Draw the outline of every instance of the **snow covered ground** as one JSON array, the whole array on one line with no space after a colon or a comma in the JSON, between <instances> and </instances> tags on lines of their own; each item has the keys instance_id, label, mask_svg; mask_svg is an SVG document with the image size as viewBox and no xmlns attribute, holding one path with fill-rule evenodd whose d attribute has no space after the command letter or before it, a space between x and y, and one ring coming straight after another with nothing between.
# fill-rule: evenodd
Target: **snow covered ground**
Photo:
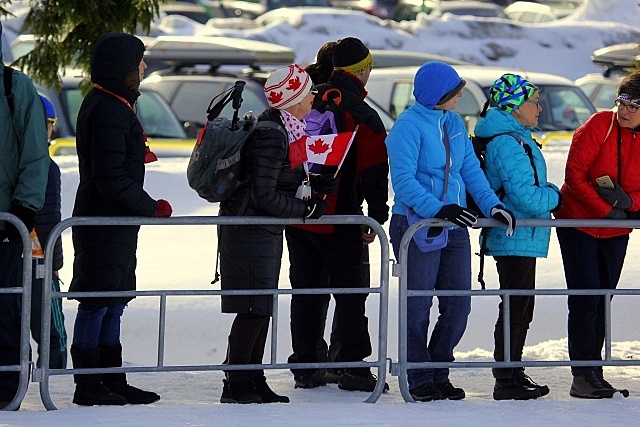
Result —
<instances>
[{"instance_id":1,"label":"snow covered ground","mask_svg":"<svg viewBox=\"0 0 640 427\"><path fill-rule=\"evenodd\" d=\"M489 369L452 369L451 380L466 389L468 398L459 402L444 401L420 404L405 404L400 395L396 377L386 376L392 390L373 405L363 403L369 394L339 391L335 385L313 390L295 390L289 371L268 371L267 376L275 390L292 398L290 405L219 405L222 383L221 372L198 372L130 374L131 383L160 392L162 400L150 406L102 407L85 408L71 404L73 385L71 376L51 377L51 395L60 411L46 412L40 402L36 383L32 383L20 411L12 413L0 412L0 426L108 426L236 425L241 426L355 425L370 426L405 425L514 425L636 425L640 415L640 368L605 368L606 377L615 385L630 389L631 397L599 401L585 401L568 397L571 376L568 368L530 368L526 371L538 382L550 385L550 395L532 402L494 402L491 396L493 380ZM294 46L301 62L312 58L318 46L328 40L355 34L374 47L417 49L469 59L483 50L478 43L507 43L516 51L511 58L504 57L491 64L512 66L516 63L526 69L556 72L574 78L596 70L587 58L593 50L608 44L640 40L640 12L635 0L588 1L581 18L542 26L513 27L521 36L509 41L491 31L469 37L468 30L476 25L473 20L451 17L419 27L418 36L381 26L362 28L363 22L356 14L352 23L347 18L337 26L323 21L322 27L282 22L246 34L252 37ZM165 289L211 289L216 250L216 234L213 226L146 226L141 230L138 254L138 282L140 290ZM231 316L220 314L218 297L172 297L168 302L165 365L217 364L223 362ZM216 215L217 207L199 198L186 184L186 158L164 158L148 166L146 188L153 197L169 199L177 216ZM525 350L526 360L566 360L566 297L537 297L535 316ZM156 361L158 298L150 297L133 300L122 320L125 365L154 366ZM492 360L493 328L497 314L498 297L474 297L469 325L456 353L457 361ZM640 322L636 297L618 296L613 301L613 358L636 359L640 357L640 336L635 328ZM538 286L542 288L565 288L558 243L553 234L549 258L538 262ZM63 218L70 215L78 180L77 161L73 156L56 158L63 172ZM638 288L640 239L634 232L619 288ZM284 362L290 353L288 297L281 297L277 361ZM397 280L391 277L389 316L388 357L397 360ZM545 147L550 181L562 184L567 146ZM70 282L73 251L69 230L63 236L66 259L60 278L66 283ZM372 337L377 337L377 297L371 296L368 307ZM498 287L493 261L488 257L485 277L489 288ZM64 300L68 332L72 332L76 303ZM288 287L288 259L285 253L280 287ZM372 260L379 259L379 248L373 245ZM532 47L551 44L544 54ZM574 40L569 46L560 42L565 36ZM372 278L379 277L374 260ZM474 278L479 261L474 257Z\"/></svg>"}]
</instances>

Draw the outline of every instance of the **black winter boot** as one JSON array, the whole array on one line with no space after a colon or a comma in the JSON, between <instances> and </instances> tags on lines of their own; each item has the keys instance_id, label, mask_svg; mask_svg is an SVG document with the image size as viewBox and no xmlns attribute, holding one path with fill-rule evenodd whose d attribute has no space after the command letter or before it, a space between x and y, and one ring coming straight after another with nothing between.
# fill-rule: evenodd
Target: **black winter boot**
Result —
<instances>
[{"instance_id":1,"label":"black winter boot","mask_svg":"<svg viewBox=\"0 0 640 427\"><path fill-rule=\"evenodd\" d=\"M230 383L227 379L223 379L223 391L220 399L220 403L235 403L239 404L262 403L262 400L259 394L257 394L251 381L245 381Z\"/></svg>"},{"instance_id":2,"label":"black winter boot","mask_svg":"<svg viewBox=\"0 0 640 427\"><path fill-rule=\"evenodd\" d=\"M493 394L494 400L525 400L536 399L542 395L538 388L525 386L517 383L515 379L496 379Z\"/></svg>"},{"instance_id":3,"label":"black winter boot","mask_svg":"<svg viewBox=\"0 0 640 427\"><path fill-rule=\"evenodd\" d=\"M74 380L76 387L73 399L73 403L84 406L103 405L115 405L119 406L127 403L126 399L120 395L113 393L102 385L100 374L74 374ZM98 348L92 349L82 349L72 346L70 350L74 369L100 368L100 354Z\"/></svg>"},{"instance_id":4,"label":"black winter boot","mask_svg":"<svg viewBox=\"0 0 640 427\"><path fill-rule=\"evenodd\" d=\"M129 385L127 382L125 373L110 373L102 375L102 383L109 391L121 395L130 404L148 404L160 400L160 396L153 392L145 391ZM100 363L101 367L122 367L122 348L121 344L107 346L100 346Z\"/></svg>"},{"instance_id":5,"label":"black winter boot","mask_svg":"<svg viewBox=\"0 0 640 427\"><path fill-rule=\"evenodd\" d=\"M252 382L255 390L261 399L262 403L289 403L290 399L286 396L276 394L269 386L264 375L260 376L261 377L252 378Z\"/></svg>"}]
</instances>

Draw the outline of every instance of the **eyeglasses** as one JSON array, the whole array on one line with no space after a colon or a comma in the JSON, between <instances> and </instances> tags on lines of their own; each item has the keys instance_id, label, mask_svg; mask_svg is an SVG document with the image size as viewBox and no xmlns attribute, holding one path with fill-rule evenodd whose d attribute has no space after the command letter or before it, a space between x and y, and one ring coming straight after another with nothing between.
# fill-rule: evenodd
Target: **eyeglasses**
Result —
<instances>
[{"instance_id":1,"label":"eyeglasses","mask_svg":"<svg viewBox=\"0 0 640 427\"><path fill-rule=\"evenodd\" d=\"M55 127L57 123L57 117L53 118L46 118L47 121L51 123L53 127Z\"/></svg>"},{"instance_id":2,"label":"eyeglasses","mask_svg":"<svg viewBox=\"0 0 640 427\"><path fill-rule=\"evenodd\" d=\"M539 99L537 100L525 100L524 103L532 103L536 105L536 107L539 107L540 105L540 101Z\"/></svg>"},{"instance_id":3,"label":"eyeglasses","mask_svg":"<svg viewBox=\"0 0 640 427\"><path fill-rule=\"evenodd\" d=\"M629 103L625 104L619 99L616 99L615 104L615 105L618 109L619 110L626 108L629 113L635 113L640 107L640 106L633 103Z\"/></svg>"}]
</instances>

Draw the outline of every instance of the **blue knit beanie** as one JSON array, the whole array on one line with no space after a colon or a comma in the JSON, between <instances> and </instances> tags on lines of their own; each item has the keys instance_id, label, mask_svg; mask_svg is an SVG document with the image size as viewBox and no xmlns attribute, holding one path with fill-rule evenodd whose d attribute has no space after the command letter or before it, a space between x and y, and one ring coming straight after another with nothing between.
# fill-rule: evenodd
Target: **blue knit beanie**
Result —
<instances>
[{"instance_id":1,"label":"blue knit beanie","mask_svg":"<svg viewBox=\"0 0 640 427\"><path fill-rule=\"evenodd\" d=\"M56 114L55 109L52 103L45 97L41 95L40 94L40 98L43 105L45 115L45 119L48 121L52 121L56 118Z\"/></svg>"},{"instance_id":2,"label":"blue knit beanie","mask_svg":"<svg viewBox=\"0 0 640 427\"><path fill-rule=\"evenodd\" d=\"M463 88L466 83L458 74L453 67L445 63L436 61L432 61L426 63L420 67L415 76L413 93L415 98L418 103L429 109L433 109L437 105L443 104L452 98Z\"/></svg>"}]
</instances>

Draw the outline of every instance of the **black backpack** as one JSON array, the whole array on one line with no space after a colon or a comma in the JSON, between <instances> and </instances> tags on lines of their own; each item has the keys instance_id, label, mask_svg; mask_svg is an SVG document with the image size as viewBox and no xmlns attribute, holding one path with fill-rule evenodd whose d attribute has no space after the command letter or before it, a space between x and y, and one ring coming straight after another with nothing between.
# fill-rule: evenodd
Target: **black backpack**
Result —
<instances>
[{"instance_id":1,"label":"black backpack","mask_svg":"<svg viewBox=\"0 0 640 427\"><path fill-rule=\"evenodd\" d=\"M481 170L485 171L485 163L487 146L495 138L502 135L509 135L516 139L523 148L529 158L534 174L535 185L539 186L538 174L535 165L532 151L530 146L513 133L503 133L487 138L476 136L470 137L475 153L480 163ZM487 251L486 242L486 237L490 228L482 228L480 234L480 248L477 254L480 258L480 265L478 277L477 279L484 291L485 283L483 279L484 269L484 257ZM479 217L485 217L470 193L467 192L466 196L468 208L478 213ZM504 187L500 187L495 193L501 201L505 195Z\"/></svg>"},{"instance_id":2,"label":"black backpack","mask_svg":"<svg viewBox=\"0 0 640 427\"><path fill-rule=\"evenodd\" d=\"M248 114L239 120L238 111L242 102L242 93L246 81L236 81L235 86L214 97L207 110L207 122L200 132L189 161L187 169L187 176L190 187L196 191L199 196L210 202L220 202L229 198L241 183L241 156L244 145L250 138L256 128L271 128L278 129L286 136L284 129L276 123L270 121L258 122L255 116ZM225 117L217 117L226 105L231 101L234 112L231 120ZM213 105L218 97L222 97L217 103Z\"/></svg>"}]
</instances>

